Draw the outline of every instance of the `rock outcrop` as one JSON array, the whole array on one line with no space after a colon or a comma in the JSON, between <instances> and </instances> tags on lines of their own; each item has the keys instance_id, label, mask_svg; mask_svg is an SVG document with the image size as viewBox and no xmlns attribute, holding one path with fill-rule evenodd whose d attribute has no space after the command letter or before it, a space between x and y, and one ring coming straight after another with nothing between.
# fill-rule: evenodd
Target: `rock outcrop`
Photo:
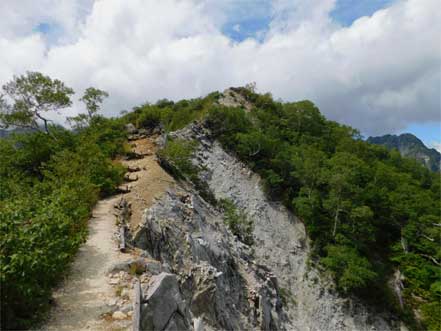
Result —
<instances>
[{"instance_id":1,"label":"rock outcrop","mask_svg":"<svg viewBox=\"0 0 441 331\"><path fill-rule=\"evenodd\" d=\"M221 97L218 101L219 104L228 107L239 107L239 108L243 107L246 111L250 111L252 107L252 103L247 100L246 99L243 95L234 88L228 88L223 92Z\"/></svg>"},{"instance_id":2,"label":"rock outcrop","mask_svg":"<svg viewBox=\"0 0 441 331\"><path fill-rule=\"evenodd\" d=\"M436 172L441 171L441 153L435 149L426 147L422 141L412 134L408 133L406 133L399 135L387 135L375 137L370 137L366 140L370 143L384 146L391 150L394 149L398 150L402 156L413 158L422 164L431 171Z\"/></svg>"},{"instance_id":3,"label":"rock outcrop","mask_svg":"<svg viewBox=\"0 0 441 331\"><path fill-rule=\"evenodd\" d=\"M176 275L167 273L163 273L152 277L142 310L141 329L146 330L185 331L190 329L188 311L185 302L182 297Z\"/></svg>"},{"instance_id":4,"label":"rock outcrop","mask_svg":"<svg viewBox=\"0 0 441 331\"><path fill-rule=\"evenodd\" d=\"M189 183L183 183L170 189L145 212L144 221L134 235L134 245L146 251L151 257L160 261L171 274L159 274L162 280L148 288L148 304L142 309L143 321L154 330L170 330L174 328L214 330L324 330L329 331L352 330L400 330L401 324L391 316L372 311L354 299L342 298L334 291L332 281L321 276L315 268L308 264L309 244L303 224L282 205L268 200L260 185L260 178L232 156L225 152L220 145L210 137L210 132L199 123L173 134L174 138L195 139L200 143L192 162L202 169L200 176L217 199L227 198L253 222L253 245L245 245L230 230L224 221L224 216L221 209L205 201ZM169 317L173 316L173 324L155 323L152 316L153 312L166 309ZM166 281L170 284L163 291L161 283Z\"/></svg>"}]
</instances>

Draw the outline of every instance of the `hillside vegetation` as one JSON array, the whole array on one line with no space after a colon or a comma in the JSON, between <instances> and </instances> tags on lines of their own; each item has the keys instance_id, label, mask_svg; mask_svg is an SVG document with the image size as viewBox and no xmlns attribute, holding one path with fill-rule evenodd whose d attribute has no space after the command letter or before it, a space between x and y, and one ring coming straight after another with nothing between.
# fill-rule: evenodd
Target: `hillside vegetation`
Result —
<instances>
[{"instance_id":1,"label":"hillside vegetation","mask_svg":"<svg viewBox=\"0 0 441 331\"><path fill-rule=\"evenodd\" d=\"M335 278L338 289L344 294L354 294L378 306L383 303L398 313L412 325L413 308L417 310L429 330L440 330L441 268L440 175L430 172L416 161L401 157L398 152L364 142L357 130L325 119L311 101L283 103L273 101L270 95L258 95L247 89L239 88L237 92L245 96L255 106L250 113L243 109L213 108L206 122L221 143L245 162L264 179L269 194L278 200L282 201L304 220L313 243L315 256L327 272ZM400 289L398 295L392 294L389 283L394 272L399 274L395 288Z\"/></svg>"},{"instance_id":2,"label":"hillside vegetation","mask_svg":"<svg viewBox=\"0 0 441 331\"><path fill-rule=\"evenodd\" d=\"M161 125L168 130L176 130L195 120L203 120L224 147L245 162L263 178L268 193L273 199L281 201L303 219L313 243L314 253L313 260L318 261L325 272L333 276L342 295L355 295L376 306L392 310L416 328L440 329L441 270L440 175L429 171L414 160L402 157L399 152L365 142L356 129L327 120L310 101L287 103L273 101L271 94L259 95L249 88L232 88L237 98L245 99L253 107L225 107L217 102L221 96L217 91L204 98L176 102L163 100L154 105L145 104L126 116L128 120L143 126ZM185 147L173 142L173 155L187 155ZM413 319L416 311L422 318L424 325Z\"/></svg>"},{"instance_id":3,"label":"hillside vegetation","mask_svg":"<svg viewBox=\"0 0 441 331\"><path fill-rule=\"evenodd\" d=\"M373 144L382 145L390 149L397 149L402 156L406 156L417 160L424 165L431 171L440 171L441 163L441 154L435 149L426 147L420 139L409 133L398 135L387 135L375 137L370 137L366 140Z\"/></svg>"},{"instance_id":4,"label":"hillside vegetation","mask_svg":"<svg viewBox=\"0 0 441 331\"><path fill-rule=\"evenodd\" d=\"M92 206L100 196L112 193L122 177L121 168L110 160L124 151L124 124L130 122L138 127L149 128L160 126L166 131L179 129L195 120L204 121L224 147L262 176L268 194L273 200L281 201L304 221L313 243L312 261L317 262L323 272L333 277L342 295L354 295L382 308L393 310L416 328L440 329L441 270L440 175L429 171L415 161L401 157L398 152L364 142L357 130L325 119L311 101L288 103L275 102L269 94L259 95L249 88L232 89L251 105L251 111L241 107L224 107L217 102L222 94L215 92L204 98L174 102L163 99L155 104L141 105L119 119L105 119L96 114L97 108L84 117L72 119L78 130L74 132L48 125L42 131L15 136L0 141L1 256L2 324L11 325L17 320L22 327L48 304L51 290L85 236L85 224ZM174 142L168 152L190 170L190 179L198 181L187 161L191 147ZM230 209L228 222L237 227L240 214ZM13 107L2 108L9 116L2 121L17 120ZM395 278L399 294L395 294L388 285ZM422 316L422 326L413 320L415 310Z\"/></svg>"},{"instance_id":5,"label":"hillside vegetation","mask_svg":"<svg viewBox=\"0 0 441 331\"><path fill-rule=\"evenodd\" d=\"M121 121L104 118L95 114L88 119L88 125L74 132L49 124L40 131L11 135L0 140L0 244L1 322L2 329L20 329L32 327L49 305L52 288L66 272L69 263L87 234L87 222L92 208L99 198L114 193L116 185L122 182L124 169L110 159L124 151L125 135Z\"/></svg>"}]
</instances>

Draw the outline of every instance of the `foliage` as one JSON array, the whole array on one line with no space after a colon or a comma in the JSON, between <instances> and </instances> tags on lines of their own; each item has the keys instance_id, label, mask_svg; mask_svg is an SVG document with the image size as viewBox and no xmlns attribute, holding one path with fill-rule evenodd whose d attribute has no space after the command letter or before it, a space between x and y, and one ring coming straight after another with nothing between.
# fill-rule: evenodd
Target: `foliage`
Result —
<instances>
[{"instance_id":1,"label":"foliage","mask_svg":"<svg viewBox=\"0 0 441 331\"><path fill-rule=\"evenodd\" d=\"M366 258L360 256L356 250L350 246L334 245L330 245L326 248L327 256L322 259L323 264L333 273L335 278L336 278L338 287L345 292L355 288L361 288L366 286L370 281L376 277L376 273L372 270L372 266Z\"/></svg>"},{"instance_id":2,"label":"foliage","mask_svg":"<svg viewBox=\"0 0 441 331\"><path fill-rule=\"evenodd\" d=\"M441 153L435 149L426 147L423 142L413 135L409 133L405 133L398 136L394 135L386 135L378 137L369 137L367 141L374 144L382 145L390 149L396 149L404 156L418 160L422 164L426 166L429 170L441 172L440 165L441 167Z\"/></svg>"},{"instance_id":3,"label":"foliage","mask_svg":"<svg viewBox=\"0 0 441 331\"><path fill-rule=\"evenodd\" d=\"M88 87L85 91L83 95L79 100L83 102L86 107L87 113L81 113L74 117L69 117L68 120L75 129L81 129L91 125L92 120L97 117L98 111L100 110L102 102L110 95L106 92L92 87Z\"/></svg>"},{"instance_id":4,"label":"foliage","mask_svg":"<svg viewBox=\"0 0 441 331\"><path fill-rule=\"evenodd\" d=\"M50 127L51 136L39 131L25 134L13 135L0 141L0 241L1 320L4 329L21 329L29 327L39 319L49 303L52 288L64 274L69 263L87 234L87 221L90 216L91 209L100 196L111 194L122 180L124 169L119 165L111 161L111 157L123 149L122 145L125 140L122 121L100 118L93 121L90 126L74 133L58 127Z\"/></svg>"},{"instance_id":5,"label":"foliage","mask_svg":"<svg viewBox=\"0 0 441 331\"><path fill-rule=\"evenodd\" d=\"M90 87L85 90L84 94L80 99L86 106L87 111L90 118L97 114L97 113L100 109L100 105L104 100L105 97L106 99L109 95L108 93L102 90L94 88L95 87Z\"/></svg>"},{"instance_id":6,"label":"foliage","mask_svg":"<svg viewBox=\"0 0 441 331\"><path fill-rule=\"evenodd\" d=\"M248 245L253 245L253 224L252 220L249 220L244 212L238 210L232 201L227 199L222 199L220 202L220 206L223 210L224 214L224 220L234 235L236 235L239 239L239 240Z\"/></svg>"},{"instance_id":7,"label":"foliage","mask_svg":"<svg viewBox=\"0 0 441 331\"><path fill-rule=\"evenodd\" d=\"M164 161L170 164L175 168L179 170L181 176L191 176L197 174L197 168L192 164L191 160L196 144L194 141L181 140L177 139L178 140L169 139L166 145L163 149L158 152L158 156Z\"/></svg>"},{"instance_id":8,"label":"foliage","mask_svg":"<svg viewBox=\"0 0 441 331\"><path fill-rule=\"evenodd\" d=\"M176 178L189 180L193 183L200 196L213 205L217 205L217 201L212 192L209 188L207 183L199 177L200 168L193 164L191 160L197 146L197 142L178 139L174 140L172 139L168 139L166 146L157 153L162 166Z\"/></svg>"},{"instance_id":9,"label":"foliage","mask_svg":"<svg viewBox=\"0 0 441 331\"><path fill-rule=\"evenodd\" d=\"M283 103L273 101L270 95L258 95L249 89L239 88L235 90L255 105L249 113L240 108L212 107L205 121L215 136L223 145L262 176L271 197L282 201L302 218L313 241L313 256L334 276L338 289L347 294L357 294L378 304L390 297L386 285L395 269L399 269L404 276L404 300L408 307L420 309L426 326L433 329L440 321L431 313L439 307L438 282L441 276L441 232L440 175L429 171L413 160L401 157L398 152L364 142L357 130L325 119L310 101ZM419 303L415 301L415 295L421 299Z\"/></svg>"},{"instance_id":10,"label":"foliage","mask_svg":"<svg viewBox=\"0 0 441 331\"><path fill-rule=\"evenodd\" d=\"M44 113L49 112L58 111L71 105L70 97L74 92L71 88L66 87L64 83L57 79L53 80L49 77L37 72L27 72L27 75L17 76L14 79L3 86L3 94L0 98L0 123L5 127L14 126L32 128L38 130L40 127L37 121L43 121L46 133L50 133L48 125L49 120ZM8 102L10 99L13 103L12 105ZM3 96L7 95L8 99Z\"/></svg>"},{"instance_id":11,"label":"foliage","mask_svg":"<svg viewBox=\"0 0 441 331\"><path fill-rule=\"evenodd\" d=\"M182 128L193 121L201 119L206 115L213 104L220 96L219 92L214 92L203 98L188 100L183 100L176 103L167 99L159 100L156 104L152 105L146 103L138 107L135 107L133 112L125 115L125 120L134 124L138 127L151 128L161 125L166 131L173 131Z\"/></svg>"},{"instance_id":12,"label":"foliage","mask_svg":"<svg viewBox=\"0 0 441 331\"><path fill-rule=\"evenodd\" d=\"M177 130L196 120L203 120L226 149L235 154L261 176L269 196L282 202L302 218L313 243L313 256L335 279L337 288L346 295L356 294L377 304L386 300L394 305L386 285L395 270L399 269L403 276L405 312L410 309L417 310L428 330L439 329L441 261L441 199L440 173L432 173L413 160L401 157L397 151L370 144L362 140L357 130L326 119L311 101L285 103L275 102L270 94L258 95L251 84L249 87L232 89L254 105L251 111L217 105L220 93L216 92L204 98L177 101L161 100L154 104L144 104L119 119L107 119L98 115L99 105L108 94L100 90L88 89L83 99L89 112L74 132L45 123L50 136L41 132L18 135L0 141L0 224L1 243L0 250L2 323L9 328L24 327L47 306L51 288L59 279L85 235L87 219L92 206L100 195L111 194L122 178L122 169L110 160L125 150L124 124L130 122L141 128L161 127L167 131ZM62 83L37 73L29 73L6 85L6 95L0 97L2 124L38 127L41 111L61 109L69 105L72 91ZM158 155L161 161L175 176L191 180L204 198L215 205L216 199L198 175L200 170L191 161L196 146L194 142L169 139L165 147ZM238 211L231 202L222 201L220 207L224 209L226 223L243 242L252 243L252 225L244 214Z\"/></svg>"}]
</instances>

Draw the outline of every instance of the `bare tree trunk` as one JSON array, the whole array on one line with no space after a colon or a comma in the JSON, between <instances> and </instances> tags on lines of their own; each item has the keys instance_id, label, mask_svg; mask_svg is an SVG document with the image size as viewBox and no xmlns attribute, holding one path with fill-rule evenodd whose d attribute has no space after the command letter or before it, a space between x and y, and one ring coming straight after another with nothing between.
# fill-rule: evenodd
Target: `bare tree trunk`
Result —
<instances>
[{"instance_id":1,"label":"bare tree trunk","mask_svg":"<svg viewBox=\"0 0 441 331\"><path fill-rule=\"evenodd\" d=\"M394 285L394 289L399 301L401 309L402 308L404 307L404 303L402 295L402 289L404 289L404 286L401 280L401 276L402 277L399 269L395 271L394 276L394 282L393 280Z\"/></svg>"},{"instance_id":2,"label":"bare tree trunk","mask_svg":"<svg viewBox=\"0 0 441 331\"><path fill-rule=\"evenodd\" d=\"M37 111L35 114L39 119L43 121L44 125L45 131L47 134L50 134L48 127L48 120L40 115Z\"/></svg>"},{"instance_id":3,"label":"bare tree trunk","mask_svg":"<svg viewBox=\"0 0 441 331\"><path fill-rule=\"evenodd\" d=\"M337 224L339 219L340 208L338 207L335 214L334 222L333 233L333 237L335 237L337 228Z\"/></svg>"},{"instance_id":4,"label":"bare tree trunk","mask_svg":"<svg viewBox=\"0 0 441 331\"><path fill-rule=\"evenodd\" d=\"M45 130L48 135L49 133L49 131L47 121L46 119L43 119L44 123Z\"/></svg>"},{"instance_id":5,"label":"bare tree trunk","mask_svg":"<svg viewBox=\"0 0 441 331\"><path fill-rule=\"evenodd\" d=\"M401 238L401 243L403 250L406 254L408 253L408 249L407 245L406 240L402 235Z\"/></svg>"}]
</instances>

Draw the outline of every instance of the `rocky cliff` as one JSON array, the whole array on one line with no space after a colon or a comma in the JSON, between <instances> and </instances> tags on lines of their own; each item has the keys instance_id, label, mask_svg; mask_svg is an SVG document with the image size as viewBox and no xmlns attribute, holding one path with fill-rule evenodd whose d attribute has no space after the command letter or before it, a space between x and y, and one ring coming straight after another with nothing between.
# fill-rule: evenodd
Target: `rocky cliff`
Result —
<instances>
[{"instance_id":1,"label":"rocky cliff","mask_svg":"<svg viewBox=\"0 0 441 331\"><path fill-rule=\"evenodd\" d=\"M376 137L370 137L366 140L373 144L381 145L385 146L389 149L397 149L403 157L404 156L415 159L427 167L430 171L440 171L441 167L441 153L434 149L426 147L420 139L413 135L408 133L397 135L387 135Z\"/></svg>"},{"instance_id":2,"label":"rocky cliff","mask_svg":"<svg viewBox=\"0 0 441 331\"><path fill-rule=\"evenodd\" d=\"M133 243L151 257L160 261L162 266L150 272L158 274L142 289L145 294L142 310L141 327L150 330L248 330L254 329L273 330L382 330L405 330L400 322L385 313L373 311L355 299L341 297L336 293L332 282L318 271L308 260L310 246L303 224L283 206L267 198L260 184L260 178L232 156L225 152L220 145L210 137L210 132L202 124L194 124L171 135L175 138L198 141L198 146L192 162L200 168L199 177L207 186L211 199L205 199L191 183L183 181L171 188L145 212L143 221L133 235ZM248 245L240 241L225 223L224 210L214 203L226 198L253 223L253 243Z\"/></svg>"}]
</instances>

